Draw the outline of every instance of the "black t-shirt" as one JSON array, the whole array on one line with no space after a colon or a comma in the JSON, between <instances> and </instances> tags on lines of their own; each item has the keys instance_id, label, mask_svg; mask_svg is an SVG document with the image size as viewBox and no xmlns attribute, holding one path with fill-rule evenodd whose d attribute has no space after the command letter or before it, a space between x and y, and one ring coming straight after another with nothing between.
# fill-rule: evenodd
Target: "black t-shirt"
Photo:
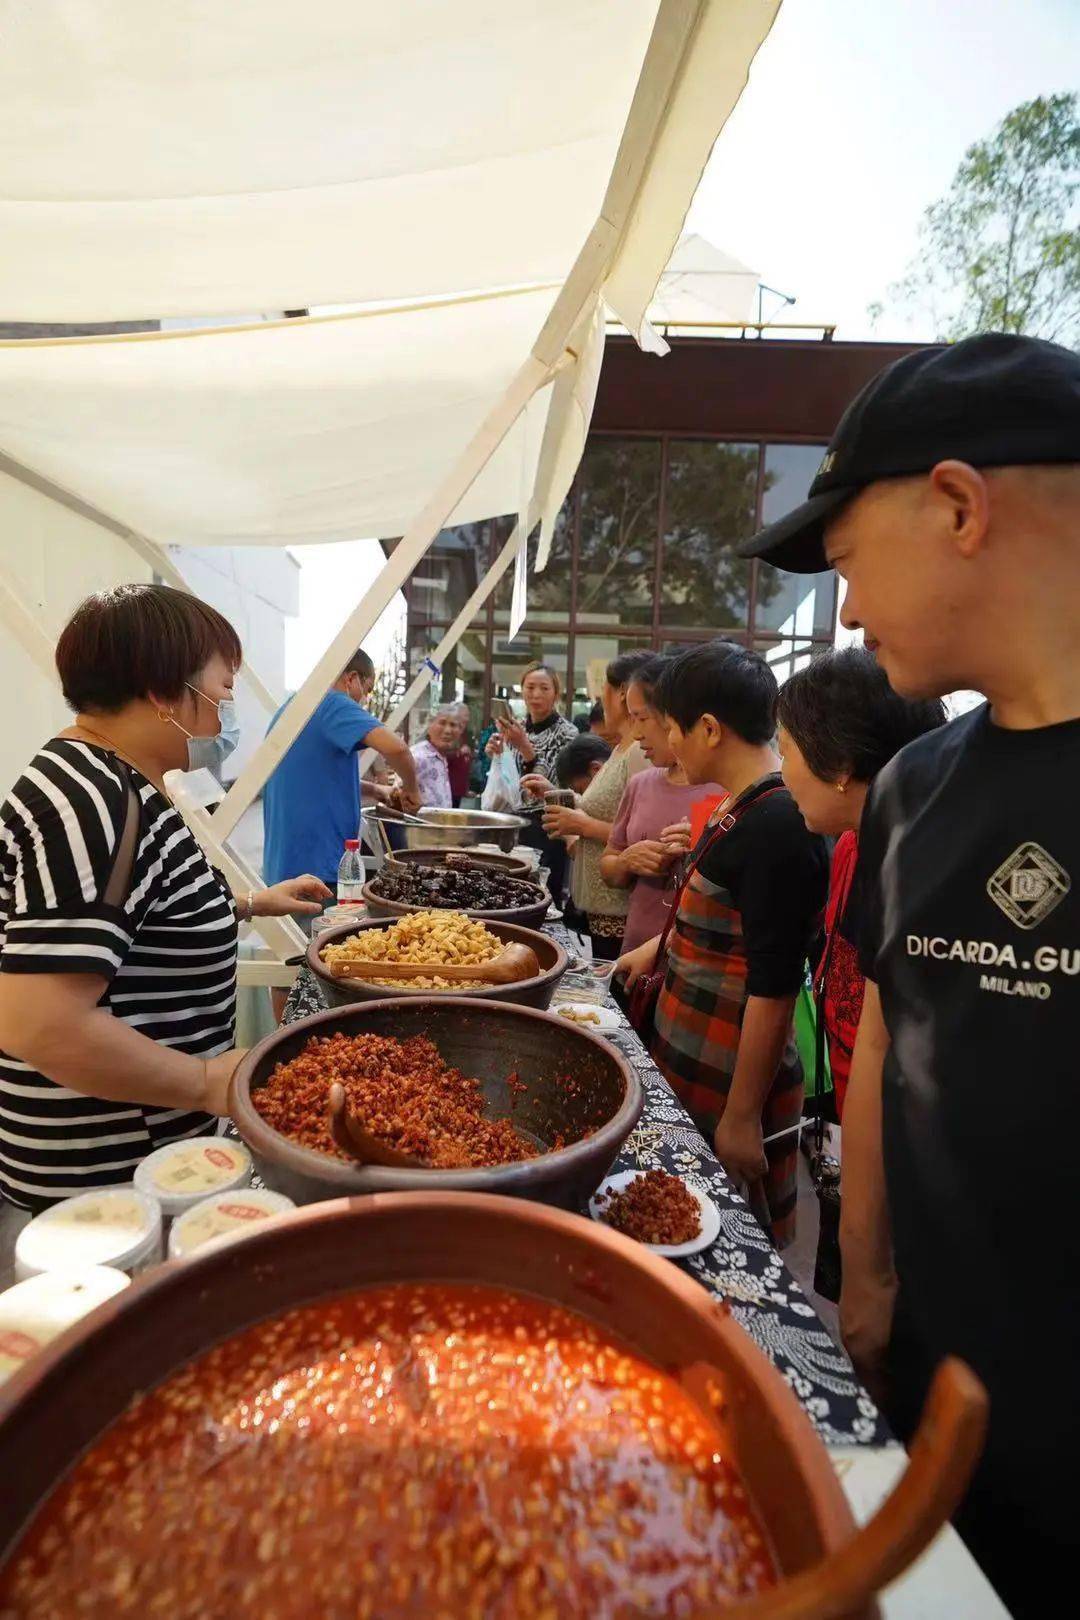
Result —
<instances>
[{"instance_id":1,"label":"black t-shirt","mask_svg":"<svg viewBox=\"0 0 1080 1620\"><path fill-rule=\"evenodd\" d=\"M820 923L828 888L828 858L823 838L808 832L801 815L778 774L761 780L740 802L748 804L728 833L718 836L698 866L703 877L727 893L740 918L747 966L747 995L778 998L796 994L804 978L806 960ZM711 829L706 828L701 841L709 839Z\"/></svg>"},{"instance_id":2,"label":"black t-shirt","mask_svg":"<svg viewBox=\"0 0 1080 1620\"><path fill-rule=\"evenodd\" d=\"M891 1043L883 1082L884 1152L895 1249L905 1310L931 1358L953 1351L969 1360L991 1388L990 1470L997 1490L1030 1510L1035 1499L1064 1532L1064 1509L1050 1502L1049 1476L1080 1441L1080 1404L1073 1385L1080 1362L1080 1160L1075 1119L1080 1099L1080 720L1028 732L994 727L985 706L920 739L897 756L875 781L860 828L860 870L865 908L861 960L867 977L877 982Z\"/></svg>"}]
</instances>

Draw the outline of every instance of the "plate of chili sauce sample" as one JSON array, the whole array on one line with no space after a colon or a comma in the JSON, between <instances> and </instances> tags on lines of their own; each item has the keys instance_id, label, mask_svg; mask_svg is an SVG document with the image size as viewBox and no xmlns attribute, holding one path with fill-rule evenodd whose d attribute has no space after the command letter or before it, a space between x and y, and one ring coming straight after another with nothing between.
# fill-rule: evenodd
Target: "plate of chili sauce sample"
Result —
<instances>
[{"instance_id":1,"label":"plate of chili sauce sample","mask_svg":"<svg viewBox=\"0 0 1080 1620\"><path fill-rule=\"evenodd\" d=\"M644 1247L661 1256L672 1258L679 1258L695 1254L711 1246L718 1238L720 1227L720 1215L715 1203L684 1178L672 1178L678 1180L699 1206L701 1227L698 1235L682 1244L653 1244L634 1238ZM636 1170L616 1173L606 1178L589 1201L588 1209L592 1218L602 1224L611 1225L605 1215L605 1195L621 1192L646 1172Z\"/></svg>"}]
</instances>

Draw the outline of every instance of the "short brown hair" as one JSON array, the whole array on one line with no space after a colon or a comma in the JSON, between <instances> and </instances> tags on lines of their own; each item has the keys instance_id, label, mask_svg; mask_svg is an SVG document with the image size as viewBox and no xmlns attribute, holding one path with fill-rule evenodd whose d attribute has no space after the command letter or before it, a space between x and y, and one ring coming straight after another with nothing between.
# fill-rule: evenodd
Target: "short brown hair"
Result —
<instances>
[{"instance_id":1,"label":"short brown hair","mask_svg":"<svg viewBox=\"0 0 1080 1620\"><path fill-rule=\"evenodd\" d=\"M556 670L542 660L536 660L527 665L522 672L520 682L522 688L525 680L531 675L539 673L548 676L553 683L557 700L561 697L562 689L562 682Z\"/></svg>"},{"instance_id":2,"label":"short brown hair","mask_svg":"<svg viewBox=\"0 0 1080 1620\"><path fill-rule=\"evenodd\" d=\"M126 584L90 596L80 604L59 637L54 655L65 700L75 712L115 712L130 702L152 694L175 701L216 652L235 669L242 661L241 643L232 625L210 605L183 591L156 584Z\"/></svg>"}]
</instances>

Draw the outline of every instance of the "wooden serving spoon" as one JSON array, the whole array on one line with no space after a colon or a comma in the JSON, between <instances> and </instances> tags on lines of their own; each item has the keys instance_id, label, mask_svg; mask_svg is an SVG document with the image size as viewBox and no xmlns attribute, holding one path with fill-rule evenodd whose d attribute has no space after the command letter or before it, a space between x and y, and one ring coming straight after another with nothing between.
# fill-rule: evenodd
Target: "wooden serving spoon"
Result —
<instances>
[{"instance_id":1,"label":"wooden serving spoon","mask_svg":"<svg viewBox=\"0 0 1080 1620\"><path fill-rule=\"evenodd\" d=\"M328 1110L331 1133L338 1146L351 1158L358 1160L363 1164L387 1166L393 1168L423 1170L431 1168L418 1159L395 1150L383 1140L368 1132L349 1109L344 1088L339 1082L333 1082L330 1088Z\"/></svg>"},{"instance_id":2,"label":"wooden serving spoon","mask_svg":"<svg viewBox=\"0 0 1080 1620\"><path fill-rule=\"evenodd\" d=\"M537 976L541 970L535 950L521 942L512 942L505 945L497 956L481 962L445 965L350 959L340 959L329 964L332 976L341 979L392 979L404 981L423 977L428 978L437 977L464 983L510 984Z\"/></svg>"},{"instance_id":3,"label":"wooden serving spoon","mask_svg":"<svg viewBox=\"0 0 1080 1620\"><path fill-rule=\"evenodd\" d=\"M943 1360L935 1374L911 1448L908 1466L887 1499L846 1545L824 1557L820 1562L755 1597L736 1603L724 1612L736 1620L840 1620L869 1611L876 1594L903 1573L927 1547L962 1500L984 1444L989 1405L987 1391L972 1369L956 1357ZM692 1620L705 1620L705 1610L699 1610Z\"/></svg>"}]
</instances>

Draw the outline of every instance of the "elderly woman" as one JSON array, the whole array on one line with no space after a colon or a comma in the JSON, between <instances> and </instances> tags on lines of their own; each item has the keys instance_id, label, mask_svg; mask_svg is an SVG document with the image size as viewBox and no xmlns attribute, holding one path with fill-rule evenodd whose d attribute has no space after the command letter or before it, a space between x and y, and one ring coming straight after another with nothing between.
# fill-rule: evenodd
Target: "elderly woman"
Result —
<instances>
[{"instance_id":1,"label":"elderly woman","mask_svg":"<svg viewBox=\"0 0 1080 1620\"><path fill-rule=\"evenodd\" d=\"M158 585L128 585L91 597L81 605L58 639L56 661L63 693L76 719L39 750L0 808L0 1263L30 1213L71 1194L129 1180L142 1157L163 1144L214 1129L240 1052L233 1050L238 918L317 913L330 893L320 879L304 876L234 897L167 796L165 775L219 761L236 742L232 688L242 651L234 629L214 609L190 595Z\"/></svg>"},{"instance_id":2,"label":"elderly woman","mask_svg":"<svg viewBox=\"0 0 1080 1620\"><path fill-rule=\"evenodd\" d=\"M452 808L453 798L449 765L449 759L461 740L462 728L457 705L442 707L430 718L425 739L412 747L412 756L416 769L421 801L424 806Z\"/></svg>"},{"instance_id":3,"label":"elderly woman","mask_svg":"<svg viewBox=\"0 0 1080 1620\"><path fill-rule=\"evenodd\" d=\"M557 710L562 685L556 672L544 663L533 663L522 673L521 690L527 714L524 723L497 719L497 732L487 742L486 751L491 758L507 747L512 750L523 776L536 775L550 788L555 779L555 762L561 750L578 735L577 728ZM542 826L543 790L531 793L523 780L524 792L520 812L529 822L522 834L522 843L541 850L541 860L550 870L549 884L552 894L558 899L563 889L567 856L565 843L550 837Z\"/></svg>"},{"instance_id":4,"label":"elderly woman","mask_svg":"<svg viewBox=\"0 0 1080 1620\"><path fill-rule=\"evenodd\" d=\"M783 779L809 830L835 839L825 923L825 944L814 975L820 1014L824 1020L838 1119L842 1114L866 983L858 965L859 893L855 880L858 858L858 832L869 787L874 777L905 744L945 723L945 710L939 700L907 700L895 694L875 657L863 647L825 653L789 679L779 693L778 715Z\"/></svg>"}]
</instances>

